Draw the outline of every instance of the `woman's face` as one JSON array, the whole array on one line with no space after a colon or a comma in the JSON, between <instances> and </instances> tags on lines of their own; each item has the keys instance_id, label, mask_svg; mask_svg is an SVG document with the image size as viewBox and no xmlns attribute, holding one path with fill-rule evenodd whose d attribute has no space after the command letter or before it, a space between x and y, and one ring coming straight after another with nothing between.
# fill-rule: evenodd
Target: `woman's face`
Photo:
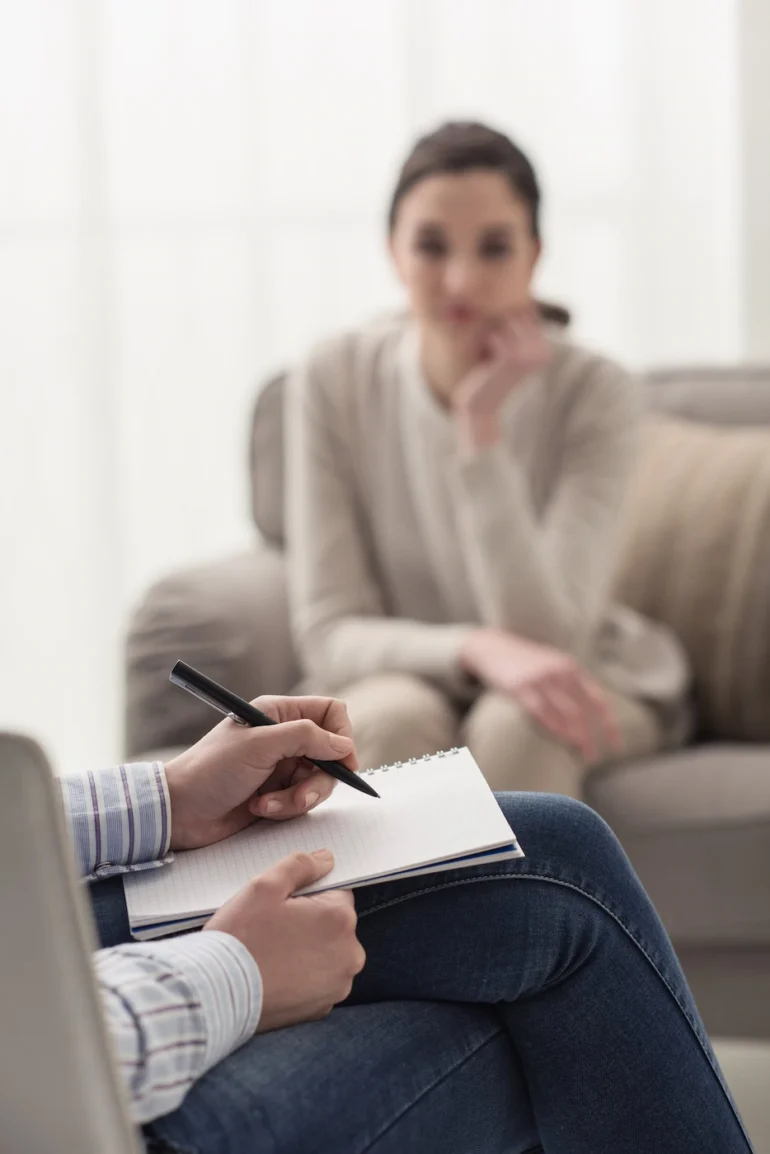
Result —
<instances>
[{"instance_id":1,"label":"woman's face","mask_svg":"<svg viewBox=\"0 0 770 1154\"><path fill-rule=\"evenodd\" d=\"M399 206L390 245L396 270L408 293L411 310L424 333L455 346L458 352L482 354L489 332L530 300L530 284L541 246L533 236L530 211L525 202L516 196L505 176L495 171L474 170L462 173L434 175L421 181L405 195Z\"/></svg>"}]
</instances>

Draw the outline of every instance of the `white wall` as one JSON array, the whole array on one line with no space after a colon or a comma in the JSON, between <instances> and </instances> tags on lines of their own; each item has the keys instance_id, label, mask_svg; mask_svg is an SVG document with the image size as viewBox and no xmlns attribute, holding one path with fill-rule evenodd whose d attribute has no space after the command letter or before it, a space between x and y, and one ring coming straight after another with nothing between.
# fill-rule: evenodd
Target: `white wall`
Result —
<instances>
[{"instance_id":1,"label":"white wall","mask_svg":"<svg viewBox=\"0 0 770 1154\"><path fill-rule=\"evenodd\" d=\"M739 59L741 155L743 176L741 214L744 240L743 291L745 306L743 319L745 352L750 359L767 362L770 358L770 6L767 0L741 0L740 13Z\"/></svg>"},{"instance_id":2,"label":"white wall","mask_svg":"<svg viewBox=\"0 0 770 1154\"><path fill-rule=\"evenodd\" d=\"M0 0L0 687L0 722L41 734L65 769L111 759L119 754L120 640L128 606L160 571L249 543L245 465L246 423L256 377L295 358L317 335L361 319L398 299L383 250L383 212L397 163L417 131L449 116L483 117L512 132L531 152L544 178L546 253L540 289L575 309L578 333L636 365L673 361L734 359L744 353L737 0L282 0Z\"/></svg>"}]
</instances>

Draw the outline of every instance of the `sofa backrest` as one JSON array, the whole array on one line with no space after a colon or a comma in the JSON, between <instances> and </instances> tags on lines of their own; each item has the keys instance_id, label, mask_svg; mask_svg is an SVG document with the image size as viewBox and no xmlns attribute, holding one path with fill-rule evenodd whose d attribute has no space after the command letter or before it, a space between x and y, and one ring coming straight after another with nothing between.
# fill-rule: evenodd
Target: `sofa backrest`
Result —
<instances>
[{"instance_id":1,"label":"sofa backrest","mask_svg":"<svg viewBox=\"0 0 770 1154\"><path fill-rule=\"evenodd\" d=\"M249 452L249 465L251 485L251 508L253 521L263 538L269 543L282 549L284 542L284 390L287 373L283 372L270 377L259 389L253 410Z\"/></svg>"},{"instance_id":2,"label":"sofa backrest","mask_svg":"<svg viewBox=\"0 0 770 1154\"><path fill-rule=\"evenodd\" d=\"M760 425L770 426L770 366L737 366L688 367L654 370L643 379L647 403L650 409L693 421L714 425L753 427Z\"/></svg>"}]
</instances>

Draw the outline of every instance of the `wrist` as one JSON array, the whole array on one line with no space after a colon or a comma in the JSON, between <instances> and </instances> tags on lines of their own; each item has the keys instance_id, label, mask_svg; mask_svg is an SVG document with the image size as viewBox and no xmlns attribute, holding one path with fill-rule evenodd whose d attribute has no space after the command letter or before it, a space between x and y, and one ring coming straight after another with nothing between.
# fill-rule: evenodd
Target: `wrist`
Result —
<instances>
[{"instance_id":1,"label":"wrist","mask_svg":"<svg viewBox=\"0 0 770 1154\"><path fill-rule=\"evenodd\" d=\"M455 416L459 447L462 454L468 456L493 446L500 441L500 427L497 413L483 412L475 412L471 409L458 407L455 411Z\"/></svg>"},{"instance_id":2,"label":"wrist","mask_svg":"<svg viewBox=\"0 0 770 1154\"><path fill-rule=\"evenodd\" d=\"M489 631L486 627L480 627L469 632L465 638L460 649L458 657L460 667L465 674L471 678L481 680L481 662L480 657L484 638Z\"/></svg>"},{"instance_id":3,"label":"wrist","mask_svg":"<svg viewBox=\"0 0 770 1154\"><path fill-rule=\"evenodd\" d=\"M186 788L188 775L186 761L190 750L186 750L164 764L164 773L169 802L170 848L174 850L192 848L191 841L187 825L185 797L187 792Z\"/></svg>"},{"instance_id":4,"label":"wrist","mask_svg":"<svg viewBox=\"0 0 770 1154\"><path fill-rule=\"evenodd\" d=\"M182 978L192 999L197 1003L202 1020L205 1043L201 1057L201 1074L248 1040L256 1031L261 1016L263 1000L263 980L256 960L241 940L229 932L205 927L202 932L145 944Z\"/></svg>"}]
</instances>

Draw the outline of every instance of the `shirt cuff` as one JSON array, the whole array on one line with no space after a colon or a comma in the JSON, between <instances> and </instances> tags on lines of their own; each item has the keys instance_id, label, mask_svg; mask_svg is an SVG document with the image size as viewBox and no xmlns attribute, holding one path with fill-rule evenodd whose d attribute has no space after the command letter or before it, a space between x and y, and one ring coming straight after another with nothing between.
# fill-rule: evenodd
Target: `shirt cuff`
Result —
<instances>
[{"instance_id":1,"label":"shirt cuff","mask_svg":"<svg viewBox=\"0 0 770 1154\"><path fill-rule=\"evenodd\" d=\"M57 778L63 809L82 875L94 879L151 867L170 860L169 849L171 833L169 794L163 765L157 762L122 765L96 772Z\"/></svg>"},{"instance_id":2,"label":"shirt cuff","mask_svg":"<svg viewBox=\"0 0 770 1154\"><path fill-rule=\"evenodd\" d=\"M468 637L479 626L464 624L448 624L437 627L433 625L423 626L421 622L414 631L415 650L414 661L408 638L401 655L401 664L407 671L416 673L445 687L450 693L464 697L470 685L467 674L461 665L461 654Z\"/></svg>"},{"instance_id":3,"label":"shirt cuff","mask_svg":"<svg viewBox=\"0 0 770 1154\"><path fill-rule=\"evenodd\" d=\"M144 1123L176 1110L193 1084L206 1072L252 1036L258 1023L262 1001L262 980L256 963L244 946L228 933L208 931L161 942L125 944L96 952L95 968L111 1037L136 1123Z\"/></svg>"},{"instance_id":4,"label":"shirt cuff","mask_svg":"<svg viewBox=\"0 0 770 1154\"><path fill-rule=\"evenodd\" d=\"M262 1008L262 979L256 961L239 940L224 931L202 931L156 943L138 943L130 948L141 949L150 954L156 953L184 979L199 1002L205 1028L205 1046L202 1072L211 1068L253 1036L257 1028Z\"/></svg>"}]
</instances>

